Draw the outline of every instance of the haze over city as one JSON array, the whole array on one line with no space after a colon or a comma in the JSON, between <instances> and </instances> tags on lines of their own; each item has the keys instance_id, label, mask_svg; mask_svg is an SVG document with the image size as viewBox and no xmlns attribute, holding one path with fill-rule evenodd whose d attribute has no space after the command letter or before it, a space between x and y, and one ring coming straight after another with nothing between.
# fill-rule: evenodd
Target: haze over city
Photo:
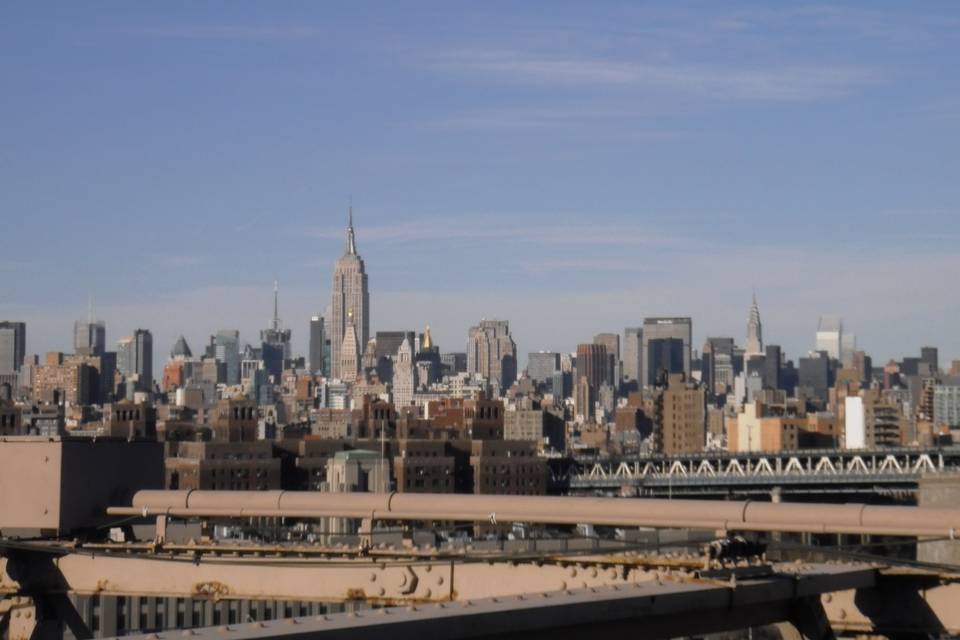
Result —
<instances>
[{"instance_id":1,"label":"haze over city","mask_svg":"<svg viewBox=\"0 0 960 640\"><path fill-rule=\"evenodd\" d=\"M818 315L839 314L878 363L935 343L948 360L960 354L956 298L943 288L960 273L956 177L960 92L953 66L959 56L955 5L929 2L922 11L889 2L774 7L765 3L609 5L600 13L578 3L507 5L292 3L282 5L187 3L157 6L106 3L44 7L32 4L6 6L0 23L0 71L7 98L1 102L0 207L8 241L0 261L0 315L28 322L30 353L69 349L73 320L86 317L89 297L107 326L109 345L139 326L149 327L162 354L181 332L196 346L221 326L236 327L251 342L272 315L272 282L280 280L280 312L298 353L306 352L309 316L322 313L330 298L330 271L341 252L348 204L353 201L359 245L371 277L373 328L431 327L439 345L460 349L469 327L482 317L508 317L521 354L538 349L569 350L598 331L618 331L651 315L691 315L696 347L709 335L742 335L752 288L759 294L767 336L795 357L812 349Z\"/></svg>"}]
</instances>

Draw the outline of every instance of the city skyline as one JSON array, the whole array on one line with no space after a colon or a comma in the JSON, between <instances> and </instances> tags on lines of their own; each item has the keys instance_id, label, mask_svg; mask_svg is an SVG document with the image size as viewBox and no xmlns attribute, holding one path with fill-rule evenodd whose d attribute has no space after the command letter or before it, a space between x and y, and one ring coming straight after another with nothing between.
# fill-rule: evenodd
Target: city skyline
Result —
<instances>
[{"instance_id":1,"label":"city skyline","mask_svg":"<svg viewBox=\"0 0 960 640\"><path fill-rule=\"evenodd\" d=\"M36 6L8 7L0 29L0 71L15 99L0 104L0 117L10 123L0 175L0 211L25 241L11 246L0 261L0 316L29 322L30 352L70 349L70 325L85 316L88 295L108 325L108 345L138 326L150 327L164 349L183 332L194 345L225 325L253 338L269 321L271 282L282 282L281 314L293 332L294 350L305 354L309 317L325 310L331 266L341 250L344 211L353 194L374 298L372 330L434 326L440 345L462 345L467 328L482 317L508 318L522 354L537 349L570 349L599 331L621 331L644 317L678 315L695 318L694 346L710 334L740 337L750 287L757 286L767 338L794 356L812 348L810 334L820 314L839 314L857 333L859 344L881 361L936 343L947 357L960 356L960 336L951 325L959 304L940 290L960 269L952 244L960 233L955 136L960 90L950 60L957 58L953 5L931 2L922 13L884 2L773 8L758 4L613 6L595 13L574 5L484 6L465 13L440 5L235 7L227 14L196 4L174 14L147 7L107 3L94 8L60 7L64 19L50 22ZM424 26L443 21L443 33Z\"/></svg>"},{"instance_id":2,"label":"city skyline","mask_svg":"<svg viewBox=\"0 0 960 640\"><path fill-rule=\"evenodd\" d=\"M241 324L223 323L206 333L190 336L184 331L173 331L174 337L169 343L169 348L161 341L156 341L154 356L163 362L168 349L173 347L183 338L190 344L201 346L206 345L222 331L237 331L239 339L238 346L258 344L263 330L259 329L244 332L239 326L248 326L251 320L247 319ZM290 342L291 356L302 356L309 362L309 344L311 321L318 315L315 313L307 317L302 331L297 331L301 317L291 322L279 312L279 285L275 279L270 290L274 313L271 317L271 327L281 323L292 335ZM701 329L693 331L690 350L699 354L705 341L712 338L731 338L738 347L746 349L750 339L751 326L760 306L755 288L747 310L749 315L740 330L727 333ZM94 313L92 300L88 299L87 319L72 321L73 333L68 334L68 341L74 340L77 324L96 324L106 336L105 343L107 350L113 350L134 330L118 332L123 336L112 341L109 332L111 322ZM775 339L764 342L780 347L787 359L797 362L799 358L818 351L818 330L825 316L840 321L841 317L836 315L826 316L820 315L809 333L809 347L796 350ZM516 347L519 372L527 368L527 355L536 352L550 352L576 354L578 345L582 340L571 345L559 346L539 346L527 348L525 344L518 342ZM858 343L856 347L873 356L875 366L918 352L922 347L931 346L940 349L943 362L949 362L955 358L934 342L927 341L901 353L895 353L887 357L879 357ZM469 337L462 339L459 345L455 336L451 342L439 342L443 352L463 352L469 349ZM71 352L71 347L33 350L31 346L28 321L26 356L38 355L42 358L46 352ZM341 256L353 256L355 238L351 211L347 229L347 248ZM375 315L371 322L370 339L378 332L397 330L399 326L378 326ZM621 338L632 327L629 323L623 327L609 329ZM431 332L450 337L456 332L442 326L439 332L435 326ZM422 325L403 326L399 329L418 331L431 325L429 320ZM483 316L482 320L514 322L510 318L497 316ZM646 321L661 319L656 316L645 315L634 319L638 325ZM337 272L338 259L333 265L332 272ZM144 327L154 335L158 333L149 327ZM525 325L522 315L519 324ZM765 308L762 313L767 317L768 312ZM7 322L23 322L18 319ZM464 332L469 333L469 325ZM695 328L700 326L694 321ZM361 354L364 347L360 346Z\"/></svg>"},{"instance_id":3,"label":"city skyline","mask_svg":"<svg viewBox=\"0 0 960 640\"><path fill-rule=\"evenodd\" d=\"M161 3L0 3L0 272L0 640L341 637L566 637L634 629L658 637L960 637L960 541L960 301L948 285L960 278L960 73L960 1L829 0L812 3L528 0L522 3L174 0Z\"/></svg>"}]
</instances>

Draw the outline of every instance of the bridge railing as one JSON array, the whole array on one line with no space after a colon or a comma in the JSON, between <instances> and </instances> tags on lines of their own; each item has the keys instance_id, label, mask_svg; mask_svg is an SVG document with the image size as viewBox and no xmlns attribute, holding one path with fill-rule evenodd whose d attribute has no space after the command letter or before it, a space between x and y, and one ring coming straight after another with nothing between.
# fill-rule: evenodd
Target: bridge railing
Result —
<instances>
[{"instance_id":1,"label":"bridge railing","mask_svg":"<svg viewBox=\"0 0 960 640\"><path fill-rule=\"evenodd\" d=\"M712 457L707 455L642 457L630 459L575 459L572 465L552 478L554 482L566 482L582 486L592 483L605 484L608 480L637 481L672 479L687 482L697 479L714 479L743 482L748 478L799 478L806 482L825 477L827 482L838 482L845 478L900 482L925 475L960 471L960 448L950 450L897 449L873 451L839 451L833 450L782 452L767 454L754 452L745 454L729 453Z\"/></svg>"}]
</instances>

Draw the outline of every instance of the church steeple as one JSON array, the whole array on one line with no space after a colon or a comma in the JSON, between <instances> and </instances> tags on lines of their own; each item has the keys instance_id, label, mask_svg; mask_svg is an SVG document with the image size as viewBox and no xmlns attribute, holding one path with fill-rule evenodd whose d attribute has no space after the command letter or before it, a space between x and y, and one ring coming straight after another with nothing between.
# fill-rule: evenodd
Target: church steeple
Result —
<instances>
[{"instance_id":1,"label":"church steeple","mask_svg":"<svg viewBox=\"0 0 960 640\"><path fill-rule=\"evenodd\" d=\"M346 253L349 255L356 255L357 253L356 249L355 236L353 224L352 205L349 208L349 215L347 233L347 238Z\"/></svg>"}]
</instances>

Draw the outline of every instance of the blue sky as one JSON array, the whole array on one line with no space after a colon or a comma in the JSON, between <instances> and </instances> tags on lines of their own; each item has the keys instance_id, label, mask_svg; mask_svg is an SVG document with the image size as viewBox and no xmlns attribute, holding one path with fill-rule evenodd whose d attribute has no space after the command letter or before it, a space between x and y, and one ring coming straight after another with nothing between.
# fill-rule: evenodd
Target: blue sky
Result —
<instances>
[{"instance_id":1,"label":"blue sky","mask_svg":"<svg viewBox=\"0 0 960 640\"><path fill-rule=\"evenodd\" d=\"M281 282L281 311L299 349L305 350L308 318L327 305L333 261L342 250L347 203L353 198L359 247L370 275L373 329L418 328L429 322L442 349L461 350L469 325L482 317L510 318L520 350L571 349L595 333L632 327L649 315L692 315L698 346L706 335L744 335L751 289L757 287L766 337L795 355L812 348L818 314L839 313L867 351L883 359L939 344L943 360L960 356L960 332L956 332L960 182L960 6L954 2L821 4L769 3L604 3L67 2L5 4L0 10L0 212L4 250L0 254L0 316L28 321L28 350L69 349L72 320L84 316L90 295L113 343L139 325L154 330L159 357L182 331L194 348L219 327L235 327L251 342L270 317L273 278Z\"/></svg>"}]
</instances>

